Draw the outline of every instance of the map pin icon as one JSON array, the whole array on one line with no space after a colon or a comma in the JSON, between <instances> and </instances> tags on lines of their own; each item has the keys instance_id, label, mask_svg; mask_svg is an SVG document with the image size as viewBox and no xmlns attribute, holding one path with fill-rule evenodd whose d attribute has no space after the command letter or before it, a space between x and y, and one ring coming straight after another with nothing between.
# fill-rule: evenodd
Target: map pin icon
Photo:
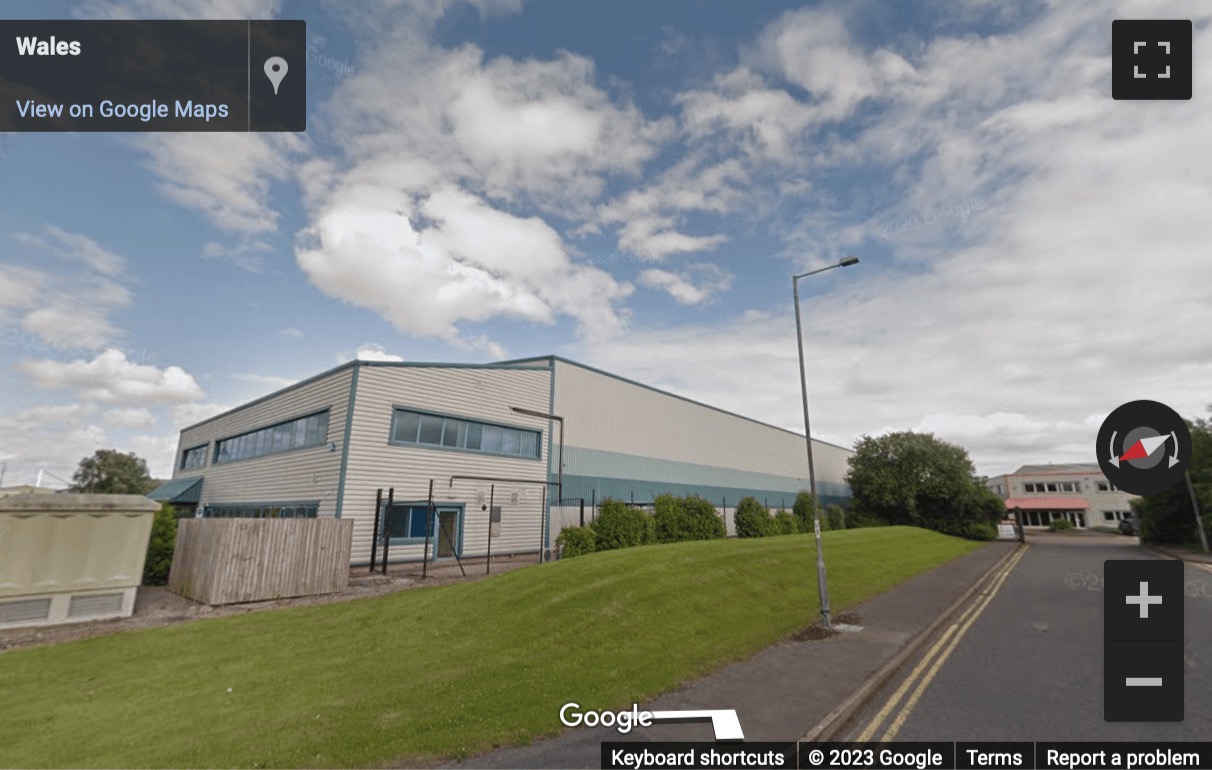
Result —
<instances>
[{"instance_id":1,"label":"map pin icon","mask_svg":"<svg viewBox=\"0 0 1212 770\"><path fill-rule=\"evenodd\" d=\"M280 57L275 56L267 59L264 65L264 70L266 75L272 83L274 90L276 96L278 93L279 85L286 75L288 71L288 66L286 61Z\"/></svg>"}]
</instances>

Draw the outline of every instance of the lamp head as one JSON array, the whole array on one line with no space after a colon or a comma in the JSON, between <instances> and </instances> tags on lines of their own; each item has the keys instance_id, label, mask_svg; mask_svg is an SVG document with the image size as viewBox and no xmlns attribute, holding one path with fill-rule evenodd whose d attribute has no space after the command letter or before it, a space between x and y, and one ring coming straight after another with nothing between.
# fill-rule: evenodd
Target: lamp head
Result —
<instances>
[{"instance_id":1,"label":"lamp head","mask_svg":"<svg viewBox=\"0 0 1212 770\"><path fill-rule=\"evenodd\" d=\"M838 263L839 266L848 266L856 264L859 262L859 257L851 255L842 258Z\"/></svg>"}]
</instances>

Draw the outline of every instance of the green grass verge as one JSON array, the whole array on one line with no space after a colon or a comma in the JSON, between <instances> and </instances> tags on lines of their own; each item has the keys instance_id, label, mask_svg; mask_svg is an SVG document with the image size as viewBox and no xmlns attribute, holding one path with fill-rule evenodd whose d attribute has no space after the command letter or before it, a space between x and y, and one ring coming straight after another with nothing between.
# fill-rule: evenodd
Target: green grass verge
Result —
<instances>
[{"instance_id":1,"label":"green grass verge","mask_svg":"<svg viewBox=\"0 0 1212 770\"><path fill-rule=\"evenodd\" d=\"M559 707L573 696L586 708L616 708L645 699L754 653L818 618L812 539L809 535L759 539L684 543L603 553L515 571L480 582L411 590L384 597L216 619L3 653L0 663L0 767L292 767L369 766L402 757L425 759L467 755L557 732ZM832 605L839 612L914 575L981 546L913 528L894 527L825 533Z\"/></svg>"}]
</instances>

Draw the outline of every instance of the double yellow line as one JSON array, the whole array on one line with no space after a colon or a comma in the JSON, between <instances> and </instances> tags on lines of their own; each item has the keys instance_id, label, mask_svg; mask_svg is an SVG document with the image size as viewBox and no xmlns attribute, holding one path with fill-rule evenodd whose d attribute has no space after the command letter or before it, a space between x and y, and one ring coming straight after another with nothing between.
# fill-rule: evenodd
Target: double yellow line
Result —
<instances>
[{"instance_id":1,"label":"double yellow line","mask_svg":"<svg viewBox=\"0 0 1212 770\"><path fill-rule=\"evenodd\" d=\"M911 695L889 724L878 741L893 741L931 682L971 626L993 599L1008 576L1026 551L1024 546L994 576L968 607L931 647L887 702L858 736L856 741L872 741L875 734L896 708L909 689L916 683Z\"/></svg>"}]
</instances>

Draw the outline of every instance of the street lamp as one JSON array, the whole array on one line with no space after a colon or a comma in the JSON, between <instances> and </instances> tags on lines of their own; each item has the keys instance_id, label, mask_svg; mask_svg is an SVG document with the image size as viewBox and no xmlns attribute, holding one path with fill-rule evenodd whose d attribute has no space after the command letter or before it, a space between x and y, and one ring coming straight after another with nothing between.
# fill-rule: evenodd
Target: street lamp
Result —
<instances>
[{"instance_id":1,"label":"street lamp","mask_svg":"<svg viewBox=\"0 0 1212 770\"><path fill-rule=\"evenodd\" d=\"M798 283L799 279L835 268L857 264L860 260L855 256L844 256L835 264L792 277L802 398L809 475L810 493L812 497L818 586L823 628L830 628L830 613L826 571L821 542L820 517L820 508L817 493L808 405Z\"/></svg>"}]
</instances>

